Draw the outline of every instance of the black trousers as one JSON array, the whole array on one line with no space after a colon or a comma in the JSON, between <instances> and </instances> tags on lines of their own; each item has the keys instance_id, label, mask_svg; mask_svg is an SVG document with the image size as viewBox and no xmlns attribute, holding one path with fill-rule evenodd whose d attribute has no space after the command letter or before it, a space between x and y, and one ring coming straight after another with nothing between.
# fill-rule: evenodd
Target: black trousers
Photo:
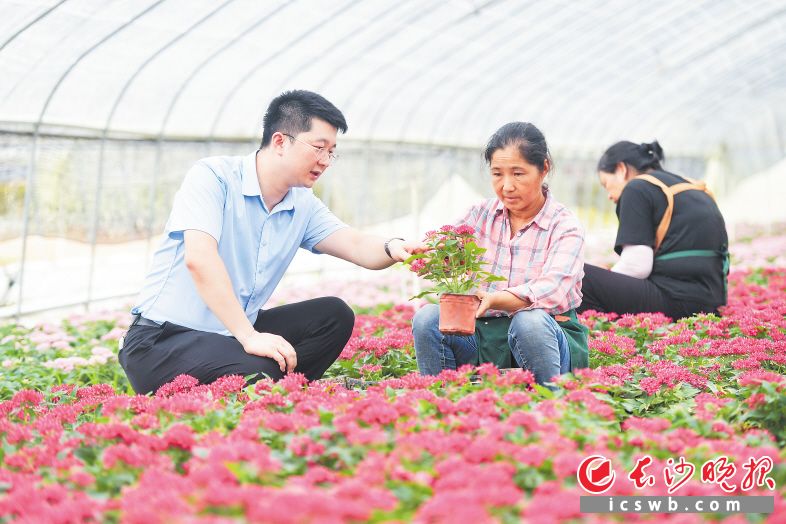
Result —
<instances>
[{"instance_id":1,"label":"black trousers","mask_svg":"<svg viewBox=\"0 0 786 524\"><path fill-rule=\"evenodd\" d=\"M142 394L152 392L181 374L191 375L203 383L209 383L228 375L253 376L249 383L267 377L279 380L283 375L276 360L248 354L234 337L196 330L166 322L159 327L134 325L129 329L118 358L135 391ZM293 346L297 354L296 372L302 373L310 380L318 379L338 357L351 336L354 324L354 313L344 301L335 297L324 297L260 311L254 325L255 330L280 335Z\"/></svg>"},{"instance_id":2,"label":"black trousers","mask_svg":"<svg viewBox=\"0 0 786 524\"><path fill-rule=\"evenodd\" d=\"M582 284L583 300L577 311L582 312L590 309L602 312L612 312L620 314L633 313L660 312L675 320L699 313L717 313L717 307L710 305L673 299L648 279L640 279L618 273L589 264L584 264L585 275Z\"/></svg>"}]
</instances>

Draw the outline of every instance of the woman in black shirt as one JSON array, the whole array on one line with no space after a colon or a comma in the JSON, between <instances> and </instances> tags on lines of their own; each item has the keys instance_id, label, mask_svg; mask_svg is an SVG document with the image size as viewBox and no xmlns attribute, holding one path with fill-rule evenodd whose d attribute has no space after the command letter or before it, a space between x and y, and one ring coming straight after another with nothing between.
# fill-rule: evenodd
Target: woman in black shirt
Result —
<instances>
[{"instance_id":1,"label":"woman in black shirt","mask_svg":"<svg viewBox=\"0 0 786 524\"><path fill-rule=\"evenodd\" d=\"M661 312L674 319L690 316L697 313L718 313L718 307L726 304L726 276L728 272L728 241L724 221L712 195L702 182L696 182L662 170L661 163L665 156L657 141L650 144L640 144L624 141L612 145L599 160L598 171L601 183L616 206L619 225L614 248L621 260L609 270L586 264L583 282L583 301L579 311L591 310L620 313Z\"/></svg>"}]
</instances>

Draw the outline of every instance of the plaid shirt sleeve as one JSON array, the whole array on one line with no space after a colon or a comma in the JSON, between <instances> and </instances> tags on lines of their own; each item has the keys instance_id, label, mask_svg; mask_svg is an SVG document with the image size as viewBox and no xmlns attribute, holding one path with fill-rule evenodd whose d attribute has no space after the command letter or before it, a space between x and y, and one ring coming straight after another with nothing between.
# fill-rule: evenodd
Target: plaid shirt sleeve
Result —
<instances>
[{"instance_id":1,"label":"plaid shirt sleeve","mask_svg":"<svg viewBox=\"0 0 786 524\"><path fill-rule=\"evenodd\" d=\"M566 220L559 220L555 227L553 240L548 250L542 272L537 276L520 285L512 286L506 289L520 298L530 301L531 305L520 310L543 309L552 314L563 313L581 304L581 283L584 273L583 269L584 251L584 233L578 222L571 217Z\"/></svg>"}]
</instances>

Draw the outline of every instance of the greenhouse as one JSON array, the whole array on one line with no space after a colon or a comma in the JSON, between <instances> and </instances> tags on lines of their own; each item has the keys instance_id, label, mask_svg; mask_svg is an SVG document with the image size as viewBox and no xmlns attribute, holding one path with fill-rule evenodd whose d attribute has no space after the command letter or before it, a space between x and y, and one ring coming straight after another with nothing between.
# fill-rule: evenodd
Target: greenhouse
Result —
<instances>
[{"instance_id":1,"label":"greenhouse","mask_svg":"<svg viewBox=\"0 0 786 524\"><path fill-rule=\"evenodd\" d=\"M680 496L687 503L741 503L737 511L685 509L680 519L762 522L786 521L786 99L786 3L777 0L711 1L341 0L329 3L310 0L0 0L0 483L0 522L625 522L628 510L592 509L593 497L641 500ZM300 365L272 372L231 366L209 379L197 373L196 338L171 350L182 370L147 388L128 371L134 331L160 329L152 348L185 330L235 344L245 358L276 364L296 352ZM424 312L447 309L430 287L452 295L457 281L438 280L459 255L466 291L477 301L466 337L443 327L427 345ZM334 322L349 317L333 359L310 370L299 339L321 318ZM546 376L518 344L538 310L554 329L557 373ZM270 333L253 319L323 297L338 297L299 314L312 322L271 321ZM271 100L308 100L310 128L291 128L286 105L278 121ZM484 356L491 317L506 321L501 339L506 365ZM225 274L233 305L218 306L203 283ZM241 329L285 341L253 352ZM303 232L265 224L276 216L301 217ZM622 141L649 160L645 166L609 147ZM223 184L225 202L194 198L217 188L210 172ZM247 172L257 170L232 197L230 174ZM260 225L242 216L252 200L259 209ZM538 135L546 138L548 153L534 161ZM230 239L233 234L260 242L259 248ZM644 519L679 518L653 509ZM630 305L646 287L648 305ZM297 162L311 162L295 183ZM528 190L530 167L541 182ZM326 211L300 215L310 204ZM471 357L458 347L471 339Z\"/></svg>"}]
</instances>

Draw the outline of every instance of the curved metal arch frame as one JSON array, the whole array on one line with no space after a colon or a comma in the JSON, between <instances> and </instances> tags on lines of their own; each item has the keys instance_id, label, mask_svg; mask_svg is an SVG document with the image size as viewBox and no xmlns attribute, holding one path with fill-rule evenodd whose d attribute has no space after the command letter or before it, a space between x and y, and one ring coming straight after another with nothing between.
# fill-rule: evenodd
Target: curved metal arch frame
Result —
<instances>
[{"instance_id":1,"label":"curved metal arch frame","mask_svg":"<svg viewBox=\"0 0 786 524\"><path fill-rule=\"evenodd\" d=\"M296 0L279 2L274 8L265 12L262 16L255 19L253 23L230 40L225 43L195 66L187 77L175 92L165 114L158 132L156 140L156 150L154 164L154 178L153 185L157 180L158 175L161 170L163 144L166 127L173 111L182 94L192 81L204 68L208 64L218 57L227 50L239 42L243 37L257 29L283 10L295 3ZM153 209L151 222L155 221L155 212Z\"/></svg>"},{"instance_id":2,"label":"curved metal arch frame","mask_svg":"<svg viewBox=\"0 0 786 524\"><path fill-rule=\"evenodd\" d=\"M102 130L103 138L105 140L115 114L122 100L129 89L138 76L158 57L188 35L194 30L209 20L228 5L237 0L226 0L216 7L175 37L171 39L142 62L137 68L128 78L116 97L108 114Z\"/></svg>"},{"instance_id":3,"label":"curved metal arch frame","mask_svg":"<svg viewBox=\"0 0 786 524\"><path fill-rule=\"evenodd\" d=\"M452 108L456 106L459 100L470 99L474 99L487 88L486 83L473 78L467 80L458 86L455 90L460 95L448 99L436 113L438 117L430 131L427 141L432 144L436 143L436 135ZM527 38L517 46L513 47L506 53L499 55L498 59L490 63L485 67L477 72L477 77L482 78L486 72L497 71L500 66L510 61L510 57L518 55L525 49L531 48L533 42L537 45L540 38L540 33L534 33ZM505 71L517 69L517 63L514 67L506 69ZM505 74L501 74L497 73L497 77L502 77L507 78ZM474 85L476 89L470 89ZM571 24L566 24L567 28Z\"/></svg>"},{"instance_id":4,"label":"curved metal arch frame","mask_svg":"<svg viewBox=\"0 0 786 524\"><path fill-rule=\"evenodd\" d=\"M776 69L772 76L764 79L757 78L750 81L751 89L755 91L756 89L776 83L777 83L782 79L786 78L786 67L781 67ZM775 48L775 53L779 56L786 56L786 41ZM763 61L762 57L758 57L758 60L752 60L751 63L756 63L756 61Z\"/></svg>"},{"instance_id":5,"label":"curved metal arch frame","mask_svg":"<svg viewBox=\"0 0 786 524\"><path fill-rule=\"evenodd\" d=\"M226 0L165 44L145 59L129 77L119 92L107 116L105 123L101 132L95 200L97 207L100 200L105 164L105 153L109 130L115 114L129 88L140 74L159 56L188 35L195 29L209 20L228 5L236 0ZM148 240L152 237L153 212L156 193L156 186L158 170L154 170L151 185L147 222L147 228ZM93 288L93 277L95 266L95 256L96 246L94 241L91 246L90 264L88 286L86 298L86 304L91 303ZM95 238L97 234L99 218L99 214L96 210L91 228L91 238ZM148 251L150 246L148 241Z\"/></svg>"},{"instance_id":6,"label":"curved metal arch frame","mask_svg":"<svg viewBox=\"0 0 786 524\"><path fill-rule=\"evenodd\" d=\"M278 3L273 9L266 11L264 15L255 19L253 23L234 37L225 43L195 66L176 91L171 100L163 119L157 135L157 140L160 144L163 139L167 125L174 109L181 96L190 84L193 79L211 62L227 50L238 43L241 39L261 26L288 7L294 4L297 0L291 0Z\"/></svg>"},{"instance_id":7,"label":"curved metal arch frame","mask_svg":"<svg viewBox=\"0 0 786 524\"><path fill-rule=\"evenodd\" d=\"M598 99L597 103L589 104L590 110L582 116L576 126L579 130L585 122L596 123L590 126L584 126L583 129L589 129L596 128L600 125L601 117L610 107L608 100L604 101ZM631 88L635 90L637 86L645 85L653 79L657 73L649 70L646 74L637 76L629 81L632 82ZM628 109L631 114L636 114L645 108L649 101L641 98ZM710 49L698 55L694 55L697 59L701 56L705 56L710 53L717 51L716 49ZM684 78L683 83L689 83L690 78ZM682 101L683 106L694 101ZM737 36L743 36L740 31ZM730 37L724 40L730 42ZM689 65L689 62L682 67ZM674 113L673 110L670 115Z\"/></svg>"},{"instance_id":8,"label":"curved metal arch frame","mask_svg":"<svg viewBox=\"0 0 786 524\"><path fill-rule=\"evenodd\" d=\"M403 78L400 82L393 84L392 88L387 90L386 96L379 97L381 101L378 105L372 117L368 133L369 138L373 140L377 126L383 114L390 106L391 101L395 98L395 94L401 92L401 88L416 79L421 73L451 57L462 50L460 46L454 46L436 57L409 76ZM471 40L486 33L489 28L497 24L499 20L492 20L487 24L479 28L469 39ZM459 19L451 22L436 30L433 34L438 34L443 30L445 30L462 22L466 17L466 15ZM495 44L501 40L502 41L509 37L509 33L505 33L502 39L495 40ZM411 48L417 48L425 42L421 41L412 45ZM495 2L488 2L476 10L481 10ZM377 71L383 70L386 66L380 67ZM481 50L484 51L491 46L487 46ZM375 76L376 72L368 76L370 77ZM403 55L408 54L406 50Z\"/></svg>"},{"instance_id":9,"label":"curved metal arch frame","mask_svg":"<svg viewBox=\"0 0 786 524\"><path fill-rule=\"evenodd\" d=\"M476 8L472 13L464 14L441 25L428 32L428 34L417 40L402 50L393 58L381 64L365 76L358 84L366 86L383 71L395 63L415 52L437 35L468 20L478 12L502 0L487 0L484 4ZM348 110L353 107L359 92L355 92L354 94L345 100L344 105ZM379 116L375 113L374 120ZM385 106L385 100L380 105ZM371 137L372 130L369 134Z\"/></svg>"},{"instance_id":10,"label":"curved metal arch frame","mask_svg":"<svg viewBox=\"0 0 786 524\"><path fill-rule=\"evenodd\" d=\"M547 71L545 71L546 65L540 65L539 68L525 70L515 71L515 66L511 71L512 77L510 77L503 75L508 80L500 87L504 88L513 89L508 86L515 86L516 82L512 78L517 78L523 74L530 76L538 77L540 75L546 75ZM484 129L490 127L490 122L497 118L495 113L493 111L485 112L489 117L482 127ZM479 104L472 108L472 113L485 114L482 110L483 106ZM510 107L500 106L498 112L503 111L510 112ZM484 98L490 102L492 100L496 100L496 98L488 95L486 92ZM486 88L482 86L478 93L482 92ZM531 99L528 99L528 104L532 105L533 103ZM573 47L577 47L582 44L576 43ZM492 84L491 89L497 89ZM471 122L471 117L466 119ZM479 126L469 126L470 128ZM577 24L582 23L577 21ZM440 127L436 127L435 130L439 128Z\"/></svg>"},{"instance_id":11,"label":"curved metal arch frame","mask_svg":"<svg viewBox=\"0 0 786 524\"><path fill-rule=\"evenodd\" d=\"M30 208L34 189L33 183L38 149L38 139L43 119L53 98L65 80L79 63L99 47L160 5L167 0L156 0L132 18L122 24L90 46L84 51L67 67L50 92L33 127L33 138L31 146L31 159L26 179L25 188L26 186L23 214L23 232L22 249L18 282L18 297L16 317L20 318L23 294L24 272L27 250L27 242L29 231ZM96 242L93 237L92 243ZM98 207L98 201L95 206Z\"/></svg>"},{"instance_id":12,"label":"curved metal arch frame","mask_svg":"<svg viewBox=\"0 0 786 524\"><path fill-rule=\"evenodd\" d=\"M339 73L348 67L361 57L387 41L397 34L397 27L394 27L389 31L346 59L337 67L332 69L319 84L318 90L322 91L334 79L339 77ZM440 7L440 2L434 2L428 7L415 12L412 16L403 21L400 27L405 26L417 20L423 16ZM345 103L340 106L346 107Z\"/></svg>"},{"instance_id":13,"label":"curved metal arch frame","mask_svg":"<svg viewBox=\"0 0 786 524\"><path fill-rule=\"evenodd\" d=\"M553 70L547 71L551 64L540 64L536 67L526 70L521 70L510 77L511 81L504 84L491 87L489 92L502 92L501 98L508 100L517 100L510 94L514 93L512 86L516 84L516 79L524 75L535 78L545 77L549 74L559 77L563 75L564 68L557 67ZM481 128L486 129L490 127L492 122L498 119L498 115L505 108L510 115L517 115L523 113L525 107L539 107L546 98L548 90L542 86L540 90L534 89L535 95L522 101L518 106L498 106L497 111L486 111L487 118L484 120ZM601 45L598 41L589 50L580 42L574 42L572 48L563 51L567 54L580 48L590 53L593 48L597 48ZM484 114L481 109L491 104L487 102L484 104L477 104L466 117L470 122L476 113ZM570 77L574 79L573 84L578 84L584 70L575 71L575 68L569 71ZM632 22L636 20L638 14L632 11L619 25L625 25L628 21ZM592 24L592 20L582 21L583 25L579 25L576 31L582 32L582 28ZM486 100L493 100L494 96L485 96ZM608 68L609 72L616 73L612 68ZM548 118L544 118L543 122L548 122ZM585 64L585 68L590 67Z\"/></svg>"},{"instance_id":14,"label":"curved metal arch frame","mask_svg":"<svg viewBox=\"0 0 786 524\"><path fill-rule=\"evenodd\" d=\"M508 56L516 56L522 49L526 49L532 42L537 40L537 35L532 35L519 45L514 48L511 53L507 53L503 55L496 61L486 67L481 71L494 71L499 64L503 64L509 60ZM442 116L432 128L430 135L427 140L428 147L439 147L438 143L435 137L437 129L440 127L446 113L444 109L436 113ZM473 80L467 80L456 91L463 94L468 90L465 88L472 84ZM458 97L448 99L448 103L442 107L444 108L452 107ZM427 170L429 170L434 158L430 157L425 160ZM421 100L421 105L425 100L425 98Z\"/></svg>"},{"instance_id":15,"label":"curved metal arch frame","mask_svg":"<svg viewBox=\"0 0 786 524\"><path fill-rule=\"evenodd\" d=\"M577 129L591 129L601 124L596 123L601 120L600 116L609 109L610 105L608 101L597 100L597 103L593 103L587 104L590 109L582 115L579 121L574 127ZM656 73L651 71L646 74L637 76L627 81L634 83L633 86L642 85L650 82ZM640 99L634 106L630 107L630 113L634 114L640 109L646 106L648 101L644 99ZM749 30L752 26L748 23L745 30L739 30L735 37L730 36L724 39L725 42L730 42L735 38L743 35L745 31ZM713 48L709 48L694 57L697 58L718 51L718 49ZM761 17L760 22L766 22L771 20L771 14L766 17ZM515 111L523 111L523 105L519 105ZM782 15L783 8L777 12ZM687 61L682 67L689 65ZM592 125L583 125L588 122ZM654 18L659 19L656 15ZM668 26L663 27L668 29Z\"/></svg>"},{"instance_id":16,"label":"curved metal arch frame","mask_svg":"<svg viewBox=\"0 0 786 524\"><path fill-rule=\"evenodd\" d=\"M13 96L17 89L19 89L27 80L28 76L32 74L44 59L45 60L47 55L43 55L36 60L30 63L27 71L17 79L14 84L3 96L9 98ZM56 46L60 45L81 30L81 25L77 24L66 33L56 42L53 44ZM107 7L104 5L100 5L89 14L94 15L104 10ZM47 16L40 16L36 18L36 23L43 21ZM35 24L28 24L25 28L25 30L30 29ZM55 9L52 9L46 13L47 15ZM21 32L14 36L21 36Z\"/></svg>"},{"instance_id":17,"label":"curved metal arch frame","mask_svg":"<svg viewBox=\"0 0 786 524\"><path fill-rule=\"evenodd\" d=\"M656 122L664 122L669 120L676 113L695 115L695 119L707 114L714 114L715 110L718 106L717 101L700 101L696 105L696 99L689 100L682 100L678 103L674 104L667 112L664 112ZM747 65L755 63L762 59L758 56L753 56L747 61L739 64L739 68L745 68ZM745 85L744 89L753 94L755 84L755 80L744 80ZM771 16L760 19L760 25L772 22L776 19ZM749 31L750 27L746 26L747 27L737 33L736 37L744 36L745 31ZM782 17L786 13L786 9L782 9L777 12L776 17ZM778 48L786 48L786 42ZM689 78L684 81L687 83L691 80ZM702 109L702 104L707 109ZM732 41L729 37L726 41ZM737 91L742 90L738 88Z\"/></svg>"},{"instance_id":18,"label":"curved metal arch frame","mask_svg":"<svg viewBox=\"0 0 786 524\"><path fill-rule=\"evenodd\" d=\"M581 129L591 129L597 126L602 119L594 117L598 110L596 106L591 103L586 103L589 108L584 114L580 115L578 121L590 123ZM620 75L620 71L626 68L618 66L606 69L606 72L615 75L620 81L628 84L632 82L636 83L639 79L634 74L634 79L630 80L629 75ZM650 34L655 34L665 30L670 31L668 23L664 22L662 25L649 26L642 36L642 41ZM571 71L574 82L578 83L585 73L590 71L590 65L586 64L577 70ZM554 106L548 106L542 119L546 122L550 121L550 115L555 114L558 109ZM544 99L543 92L530 101L526 105L537 105ZM662 7L662 12L652 12L651 18L657 20L666 17L660 17L661 13L667 11L667 9ZM521 103L513 109L517 114L524 110L525 104ZM636 13L632 13L632 21L637 18ZM579 129L582 124L576 124L572 127ZM584 133L592 135L592 132L586 133ZM592 49L597 49L597 45ZM653 9L657 9L656 5Z\"/></svg>"},{"instance_id":19,"label":"curved metal arch frame","mask_svg":"<svg viewBox=\"0 0 786 524\"><path fill-rule=\"evenodd\" d=\"M689 119L698 120L709 114L718 115L718 109L722 109L721 102L716 99L712 100L704 100L694 97L688 100L682 100L674 104L658 118L654 120L655 126L663 125L677 114ZM752 95L755 89L755 81L751 80L747 80L741 85L731 89L729 93L739 92L748 93ZM750 130L747 125L739 126L739 120L734 123L727 118L728 123L738 130L742 129L747 135L750 135ZM747 138L747 142L754 145L758 139L752 135ZM752 57L750 60L740 65L742 67L749 63L755 63L760 57ZM783 145L781 142L778 149L783 150ZM755 99L751 96L751 102L755 103Z\"/></svg>"},{"instance_id":20,"label":"curved metal arch frame","mask_svg":"<svg viewBox=\"0 0 786 524\"><path fill-rule=\"evenodd\" d=\"M589 129L597 128L602 126L603 119L596 119L588 113L594 114L601 110L591 103L585 104L591 108L589 112L582 115L580 120L587 123L587 125L576 124L574 127L578 130L583 129L585 135L593 136L593 131L586 131ZM534 99L529 99L517 106L513 114L519 114L525 110L525 107L536 107L545 98L542 90L539 95ZM484 120L485 127L489 127L491 122L500 117L501 108L500 110L488 112L488 118ZM579 79L583 77L589 65L584 65L582 69L570 71L572 78ZM655 33L664 29L668 29L668 25L664 23L663 27L658 26L648 28L648 33ZM549 122L548 114L553 114L559 109L552 106L549 112L548 110L543 117L543 122ZM592 200L592 195L585 192L587 199ZM536 70L531 73L537 76L540 72ZM659 15L655 14L653 19L659 19ZM616 74L618 71L610 71ZM620 69L626 69L622 66Z\"/></svg>"},{"instance_id":21,"label":"curved metal arch frame","mask_svg":"<svg viewBox=\"0 0 786 524\"><path fill-rule=\"evenodd\" d=\"M18 30L10 37L4 42L0 46L0 52L2 52L5 48L7 46L28 29L40 21L45 18L68 0L61 0L51 7L45 10L28 23Z\"/></svg>"},{"instance_id":22,"label":"curved metal arch frame","mask_svg":"<svg viewBox=\"0 0 786 524\"><path fill-rule=\"evenodd\" d=\"M250 81L254 73L267 62L266 58L247 70L246 74L241 76L241 80L236 83L230 90L227 95L222 101L212 123L208 138L210 142L215 139L217 127L223 117L227 107L233 96L244 86ZM322 51L323 54L328 55L334 50L349 43L353 37L362 34L363 30L343 34L340 38L336 39L332 45ZM301 69L308 66L312 61L308 60L300 63L279 85L273 92L277 93L286 88L291 80L299 74ZM377 17L371 24L367 25L364 29L372 27L374 23L383 21L387 15L393 12L411 0L403 0L395 4ZM255 127L262 120L259 117L255 122ZM254 137L254 132L250 133Z\"/></svg>"},{"instance_id":23,"label":"curved metal arch frame","mask_svg":"<svg viewBox=\"0 0 786 524\"><path fill-rule=\"evenodd\" d=\"M752 30L765 24L770 23L783 16L786 15L786 6L781 6L780 8L766 14L748 23L733 33L729 34L719 42L713 43L713 46L708 46L704 49L695 53L691 56L686 57L683 61L672 66L675 68L682 68L686 67L707 55L715 53L719 50L723 50L728 44L747 34Z\"/></svg>"},{"instance_id":24,"label":"curved metal arch frame","mask_svg":"<svg viewBox=\"0 0 786 524\"><path fill-rule=\"evenodd\" d=\"M320 20L281 46L275 51L272 52L262 60L256 63L243 74L240 79L229 91L222 101L211 125L208 135L208 141L214 141L215 133L220 118L223 114L229 102L234 96L237 91L250 80L252 73L279 57L279 53L285 52L292 47L292 45L302 40L304 37L318 29L325 26L324 21ZM358 5L354 0L349 0L334 13L334 17L340 15Z\"/></svg>"},{"instance_id":25,"label":"curved metal arch frame","mask_svg":"<svg viewBox=\"0 0 786 524\"><path fill-rule=\"evenodd\" d=\"M675 104L671 110L656 122L655 127L657 127L659 122L665 122L670 120L675 113L685 114L690 113L696 115L696 117L713 112L713 107L717 107L717 102L707 102L703 104L707 109L702 109L696 105L696 97L689 100L683 100L677 104ZM579 123L575 126L577 130L580 129L589 130L591 136L593 127L596 129L602 126L600 117L596 119L594 115L603 114L610 106L608 102L604 103L599 100L597 104L587 104L592 109L587 113L585 113ZM636 76L635 79L636 84L643 84L649 81L656 73L650 72L646 75ZM713 48L704 53L697 54L693 57L697 59L702 58L708 54L723 50ZM630 113L636 114L636 108L646 105L647 101L640 99L636 105L631 108ZM689 83L697 75L693 75L688 78L684 78L683 83ZM591 126L583 126L582 122L595 123ZM729 42L734 39L728 36L723 42ZM769 22L772 17L766 17L761 20ZM746 82L748 90L750 88L750 82ZM683 67L688 66L686 62ZM750 28L750 24L746 27ZM744 67L743 63L740 67Z\"/></svg>"},{"instance_id":26,"label":"curved metal arch frame","mask_svg":"<svg viewBox=\"0 0 786 524\"><path fill-rule=\"evenodd\" d=\"M428 100L428 94L432 92L436 87L445 83L457 74L455 72L461 70L465 65L469 65L477 61L478 54L472 54L458 66L428 85L420 91L418 96L414 97L419 102L412 106L407 114L404 118L399 133L399 141L404 141L406 135L409 130L409 126L413 119L412 116L423 106L425 101ZM509 37L519 32L520 28L515 28L509 33L505 33L500 39L495 40L485 47L479 50L481 55L491 49L495 49L501 42L505 42Z\"/></svg>"},{"instance_id":27,"label":"curved metal arch frame","mask_svg":"<svg viewBox=\"0 0 786 524\"><path fill-rule=\"evenodd\" d=\"M675 114L680 114L690 119L699 119L708 114L717 115L719 110L723 108L720 102L716 100L709 101L693 98L689 100L684 100L679 103L674 105L666 111L654 121L656 127L668 122L673 118ZM773 110L771 104L762 101L762 108L769 118ZM752 92L753 88L753 84L746 81L746 85L737 89L738 92ZM784 145L776 135L776 139L780 151L784 152ZM749 140L751 144L755 143L755 137ZM751 103L756 103L756 99L751 99Z\"/></svg>"},{"instance_id":28,"label":"curved metal arch frame","mask_svg":"<svg viewBox=\"0 0 786 524\"><path fill-rule=\"evenodd\" d=\"M154 164L154 178L153 182L154 186L161 169L163 145L166 127L173 111L182 94L192 81L204 68L208 64L218 57L228 49L232 47L244 37L258 28L284 9L295 2L293 1L278 3L273 9L266 11L264 15L255 19L253 23L230 40L225 43L195 66L187 77L176 91L171 100L158 132L156 140L156 150ZM151 224L155 219L155 209L151 213Z\"/></svg>"}]
</instances>

